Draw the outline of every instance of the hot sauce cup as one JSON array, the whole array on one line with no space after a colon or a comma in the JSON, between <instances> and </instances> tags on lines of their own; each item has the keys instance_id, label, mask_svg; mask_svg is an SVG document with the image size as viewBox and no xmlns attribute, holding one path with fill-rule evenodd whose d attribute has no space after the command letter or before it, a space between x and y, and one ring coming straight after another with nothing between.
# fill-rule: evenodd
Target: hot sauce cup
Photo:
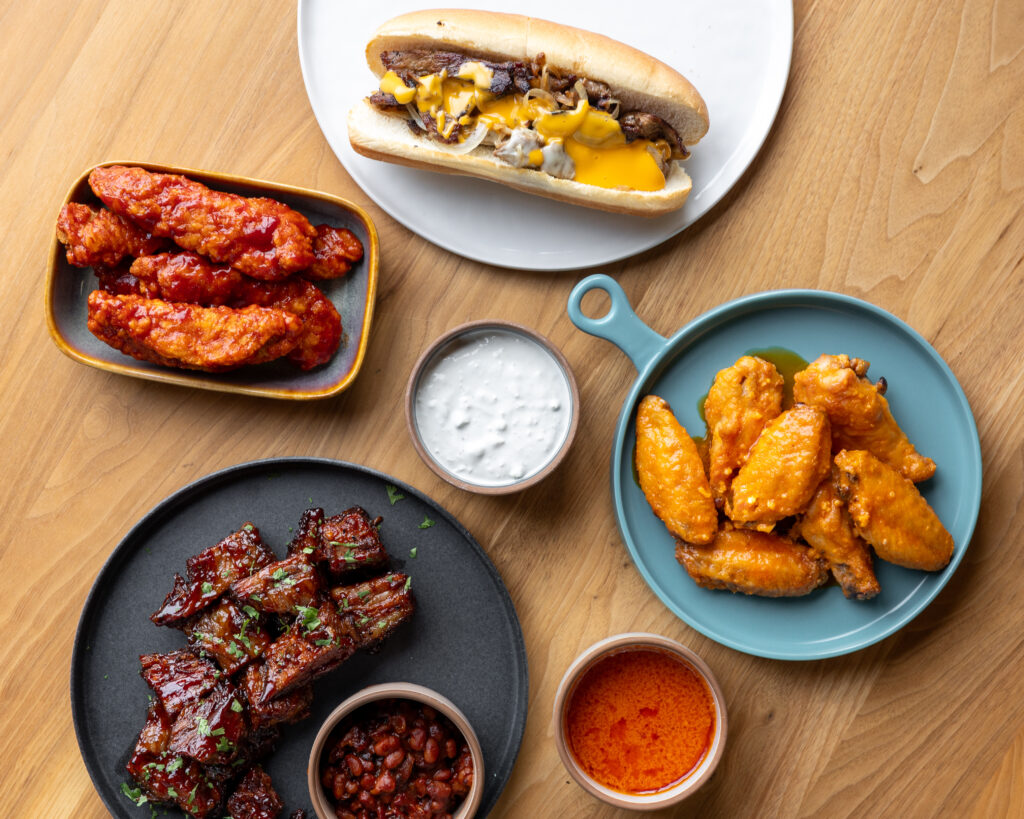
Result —
<instances>
[{"instance_id":1,"label":"hot sauce cup","mask_svg":"<svg viewBox=\"0 0 1024 819\"><path fill-rule=\"evenodd\" d=\"M696 792L712 775L724 751L727 732L727 717L723 693L709 666L696 654L676 641L651 633L624 633L597 642L576 658L564 675L556 694L553 712L555 740L561 760L572 778L591 795L609 804L633 810L655 810L675 804ZM642 766L631 764L636 752L651 756ZM609 719L608 700L613 700L618 713ZM664 697L665 685L675 688L675 696ZM657 688L659 696L644 696ZM590 709L603 701L603 707Z\"/></svg>"}]
</instances>

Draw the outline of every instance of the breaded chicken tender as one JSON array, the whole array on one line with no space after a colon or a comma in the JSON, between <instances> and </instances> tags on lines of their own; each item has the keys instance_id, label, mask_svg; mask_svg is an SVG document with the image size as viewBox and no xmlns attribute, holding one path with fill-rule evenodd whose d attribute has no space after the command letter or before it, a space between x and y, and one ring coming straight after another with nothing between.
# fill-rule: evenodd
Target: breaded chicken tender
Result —
<instances>
[{"instance_id":1,"label":"breaded chicken tender","mask_svg":"<svg viewBox=\"0 0 1024 819\"><path fill-rule=\"evenodd\" d=\"M789 597L806 595L824 583L828 576L827 563L814 555L809 548L773 534L743 529L722 529L710 545L703 546L677 541L676 558L699 586L710 589L723 589L750 595L773 597Z\"/></svg>"},{"instance_id":2,"label":"breaded chicken tender","mask_svg":"<svg viewBox=\"0 0 1024 819\"><path fill-rule=\"evenodd\" d=\"M112 166L93 169L88 181L94 193L112 210L154 235L173 239L180 247L206 256L215 262L228 264L255 278L271 281L282 279L313 264L315 257L312 246L317 233L305 216L277 201L266 198L249 198L208 188L200 183L176 174L153 173L138 167Z\"/></svg>"},{"instance_id":3,"label":"breaded chicken tender","mask_svg":"<svg viewBox=\"0 0 1024 819\"><path fill-rule=\"evenodd\" d=\"M903 567L928 571L939 571L949 563L954 549L953 539L929 505L911 481L867 451L842 450L835 458L837 470L837 490L840 498L845 502L857 533L873 547L879 558Z\"/></svg>"},{"instance_id":4,"label":"breaded chicken tender","mask_svg":"<svg viewBox=\"0 0 1024 819\"><path fill-rule=\"evenodd\" d=\"M704 411L708 429L708 458L709 480L716 501L723 502L738 471L745 462L750 450L767 423L780 414L783 396L783 379L773 364L757 357L743 356L732 366L718 372L704 404Z\"/></svg>"},{"instance_id":5,"label":"breaded chicken tender","mask_svg":"<svg viewBox=\"0 0 1024 819\"><path fill-rule=\"evenodd\" d=\"M313 243L315 260L309 268L302 272L302 276L315 280L325 280L339 278L347 274L353 265L363 257L364 250L361 242L350 230L323 224L316 226L316 237Z\"/></svg>"},{"instance_id":6,"label":"breaded chicken tender","mask_svg":"<svg viewBox=\"0 0 1024 819\"><path fill-rule=\"evenodd\" d=\"M88 329L102 341L136 359L179 368L219 372L272 360L290 352L298 341L302 323L297 317L282 309L253 306L237 309L223 306L209 307L170 302L133 295L115 295L93 290L88 299Z\"/></svg>"},{"instance_id":7,"label":"breaded chicken tender","mask_svg":"<svg viewBox=\"0 0 1024 819\"><path fill-rule=\"evenodd\" d=\"M72 202L63 206L58 217L56 232L58 240L66 246L66 257L69 264L80 267L97 267L104 268L116 266L126 256L136 257L153 253L165 244L165 240L153 236L112 211Z\"/></svg>"},{"instance_id":8,"label":"breaded chicken tender","mask_svg":"<svg viewBox=\"0 0 1024 819\"><path fill-rule=\"evenodd\" d=\"M640 402L636 422L637 449L636 463L641 489L655 513L674 535L692 543L709 543L714 538L718 525L718 516L706 475L695 443L673 414L667 402L655 395L648 395Z\"/></svg>"},{"instance_id":9,"label":"breaded chicken tender","mask_svg":"<svg viewBox=\"0 0 1024 819\"><path fill-rule=\"evenodd\" d=\"M263 282L248 277L228 266L215 266L197 254L184 252L175 254L166 253L138 259L131 265L130 274L136 279L138 292L142 295L167 301L195 303L205 306L226 305L238 308L251 305L284 309L302 320L302 330L297 344L287 355L305 371L329 361L340 344L342 333L341 319L334 305L313 283L301 278L295 278L280 282Z\"/></svg>"},{"instance_id":10,"label":"breaded chicken tender","mask_svg":"<svg viewBox=\"0 0 1024 819\"><path fill-rule=\"evenodd\" d=\"M828 414L832 430L833 450L867 450L914 482L926 480L934 474L936 467L932 460L919 454L895 421L883 394L887 386L884 378L873 384L866 378L869 362L846 355L822 355L794 377L794 397L796 401L819 407Z\"/></svg>"},{"instance_id":11,"label":"breaded chicken tender","mask_svg":"<svg viewBox=\"0 0 1024 819\"><path fill-rule=\"evenodd\" d=\"M780 519L797 514L803 510L830 469L831 441L828 419L824 412L814 407L798 404L770 421L758 438L732 484L730 495L726 502L726 515L735 522L753 524L760 530L769 532Z\"/></svg>"}]
</instances>

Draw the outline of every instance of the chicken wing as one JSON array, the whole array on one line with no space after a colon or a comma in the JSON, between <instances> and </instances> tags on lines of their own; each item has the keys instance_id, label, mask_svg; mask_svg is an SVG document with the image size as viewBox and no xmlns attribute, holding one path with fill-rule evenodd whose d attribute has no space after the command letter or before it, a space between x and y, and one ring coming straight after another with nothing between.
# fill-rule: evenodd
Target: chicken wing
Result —
<instances>
[{"instance_id":1,"label":"chicken wing","mask_svg":"<svg viewBox=\"0 0 1024 819\"><path fill-rule=\"evenodd\" d=\"M830 438L828 417L820 409L798 403L770 421L754 444L745 463L736 475L726 502L726 513L733 521L753 524L762 531L770 531L780 519L797 514L805 508L817 488L830 469Z\"/></svg>"},{"instance_id":2,"label":"chicken wing","mask_svg":"<svg viewBox=\"0 0 1024 819\"><path fill-rule=\"evenodd\" d=\"M88 296L88 329L100 340L134 358L167 366L214 372L226 371L245 365L267 362L291 352L298 342L303 327L300 319L283 309L252 306L239 309L224 307L204 307L130 295L118 296L95 290Z\"/></svg>"},{"instance_id":3,"label":"chicken wing","mask_svg":"<svg viewBox=\"0 0 1024 819\"><path fill-rule=\"evenodd\" d=\"M171 238L183 248L201 253L216 262L226 263L253 277L266 280L279 280L312 265L315 260L312 244L317 232L304 216L283 204L267 198L250 198L214 190L181 175L153 173L137 167L112 166L94 169L89 175L89 184L96 195L110 208L156 236Z\"/></svg>"},{"instance_id":4,"label":"chicken wing","mask_svg":"<svg viewBox=\"0 0 1024 819\"><path fill-rule=\"evenodd\" d=\"M837 490L840 498L844 500L857 533L871 545L879 558L903 567L928 571L939 571L951 560L954 546L953 539L929 505L911 481L869 452L843 450L834 459L838 469Z\"/></svg>"},{"instance_id":5,"label":"chicken wing","mask_svg":"<svg viewBox=\"0 0 1024 819\"><path fill-rule=\"evenodd\" d=\"M240 308L250 305L283 309L301 319L302 327L297 344L288 354L288 358L306 370L329 361L340 345L342 330L340 315L332 303L316 285L302 278L278 282L267 282L255 280L226 265L216 266L194 252L160 254L136 259L129 272L137 284L136 292L147 297L210 306L224 305ZM114 281L122 292L126 283L123 276Z\"/></svg>"},{"instance_id":6,"label":"chicken wing","mask_svg":"<svg viewBox=\"0 0 1024 819\"><path fill-rule=\"evenodd\" d=\"M884 378L873 384L866 378L869 362L846 355L822 355L794 377L794 396L796 401L819 407L828 414L832 429L833 450L867 450L914 482L926 480L934 474L936 467L932 460L919 454L895 421L883 394L887 386Z\"/></svg>"},{"instance_id":7,"label":"chicken wing","mask_svg":"<svg viewBox=\"0 0 1024 819\"><path fill-rule=\"evenodd\" d=\"M336 228L323 224L316 226L316 237L313 242L315 261L302 275L315 280L323 280L339 278L349 272L353 264L361 259L364 251L361 241L349 230Z\"/></svg>"},{"instance_id":8,"label":"chicken wing","mask_svg":"<svg viewBox=\"0 0 1024 819\"><path fill-rule=\"evenodd\" d=\"M161 238L154 237L121 216L109 210L78 203L68 203L62 208L57 221L57 239L66 246L66 257L69 264L80 267L114 267L126 256L140 256L155 253L166 242Z\"/></svg>"},{"instance_id":9,"label":"chicken wing","mask_svg":"<svg viewBox=\"0 0 1024 819\"><path fill-rule=\"evenodd\" d=\"M676 540L676 559L699 586L710 589L724 589L745 594L770 597L786 597L806 595L824 583L828 576L827 563L816 556L806 547L776 535L744 529L725 529L717 533L710 545L702 546Z\"/></svg>"},{"instance_id":10,"label":"chicken wing","mask_svg":"<svg viewBox=\"0 0 1024 819\"><path fill-rule=\"evenodd\" d=\"M696 445L673 414L667 402L655 395L648 395L640 402L636 423L637 450L636 463L641 489L654 512L674 535L692 543L709 543L714 538L718 523L718 516L706 475Z\"/></svg>"},{"instance_id":11,"label":"chicken wing","mask_svg":"<svg viewBox=\"0 0 1024 819\"><path fill-rule=\"evenodd\" d=\"M757 357L743 356L732 366L718 373L704 403L704 412L708 427L709 449L709 481L716 501L722 503L737 472L747 459L748 453L767 423L780 414L783 395L783 379L773 364Z\"/></svg>"},{"instance_id":12,"label":"chicken wing","mask_svg":"<svg viewBox=\"0 0 1024 819\"><path fill-rule=\"evenodd\" d=\"M873 562L869 548L855 533L848 512L836 492L831 473L822 481L798 523L795 532L827 560L832 573L847 598L865 600L875 597L880 589L873 567Z\"/></svg>"}]
</instances>

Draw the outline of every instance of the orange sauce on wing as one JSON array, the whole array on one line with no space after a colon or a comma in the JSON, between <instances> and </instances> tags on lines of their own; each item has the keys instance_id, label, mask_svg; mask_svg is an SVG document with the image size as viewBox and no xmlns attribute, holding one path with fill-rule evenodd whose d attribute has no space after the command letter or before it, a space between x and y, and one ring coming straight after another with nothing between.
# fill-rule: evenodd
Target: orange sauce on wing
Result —
<instances>
[{"instance_id":1,"label":"orange sauce on wing","mask_svg":"<svg viewBox=\"0 0 1024 819\"><path fill-rule=\"evenodd\" d=\"M566 735L570 751L580 766L591 778L613 790L635 794L661 791L681 781L699 765L709 751L715 730L717 717L711 693L702 677L686 663L663 651L639 649L612 654L600 660L585 672L572 694L566 713Z\"/></svg>"}]
</instances>

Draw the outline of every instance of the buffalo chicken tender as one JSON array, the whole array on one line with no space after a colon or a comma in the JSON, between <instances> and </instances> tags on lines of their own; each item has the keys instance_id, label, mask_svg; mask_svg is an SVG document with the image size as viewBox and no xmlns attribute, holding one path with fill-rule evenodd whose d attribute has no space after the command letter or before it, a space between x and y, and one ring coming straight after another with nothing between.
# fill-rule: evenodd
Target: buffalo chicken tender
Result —
<instances>
[{"instance_id":1,"label":"buffalo chicken tender","mask_svg":"<svg viewBox=\"0 0 1024 819\"><path fill-rule=\"evenodd\" d=\"M783 396L783 379L773 364L757 357L743 356L732 366L718 373L704 403L704 410L709 436L708 466L710 486L717 502L724 502L733 479L746 460L750 450L767 423L780 414Z\"/></svg>"},{"instance_id":2,"label":"buffalo chicken tender","mask_svg":"<svg viewBox=\"0 0 1024 819\"><path fill-rule=\"evenodd\" d=\"M181 247L204 255L215 262L226 263L255 278L266 280L279 280L306 268L314 263L313 241L317 234L305 216L277 201L267 198L252 198L210 189L200 183L177 174L153 173L138 167L112 166L93 169L89 176L90 187L106 206L155 236L171 238Z\"/></svg>"},{"instance_id":3,"label":"buffalo chicken tender","mask_svg":"<svg viewBox=\"0 0 1024 819\"><path fill-rule=\"evenodd\" d=\"M655 513L675 536L692 543L706 544L713 540L718 524L718 517L708 480L695 443L673 414L667 402L655 395L648 395L641 401L636 420L637 449L636 463L641 489Z\"/></svg>"},{"instance_id":4,"label":"buffalo chicken tender","mask_svg":"<svg viewBox=\"0 0 1024 819\"><path fill-rule=\"evenodd\" d=\"M806 547L776 535L744 529L726 529L719 532L710 545L703 546L677 541L676 559L699 586L710 589L725 589L743 594L773 597L804 596L823 584L828 576L827 564Z\"/></svg>"},{"instance_id":5,"label":"buffalo chicken tender","mask_svg":"<svg viewBox=\"0 0 1024 819\"><path fill-rule=\"evenodd\" d=\"M802 512L830 469L831 441L828 417L818 408L798 404L775 418L762 431L732 484L730 496L726 503L726 513L732 521L754 524L757 529L769 532L779 520Z\"/></svg>"},{"instance_id":6,"label":"buffalo chicken tender","mask_svg":"<svg viewBox=\"0 0 1024 819\"><path fill-rule=\"evenodd\" d=\"M286 310L253 306L238 309L223 306L207 307L128 295L114 295L94 290L88 297L88 329L100 340L134 358L162 365L211 372L222 372L250 364L264 363L288 354L299 342L303 327L302 320Z\"/></svg>"},{"instance_id":7,"label":"buffalo chicken tender","mask_svg":"<svg viewBox=\"0 0 1024 819\"><path fill-rule=\"evenodd\" d=\"M866 378L869 362L846 355L823 355L794 377L794 397L796 401L819 407L828 414L832 430L834 450L867 450L914 482L926 480L934 474L936 467L932 460L919 454L894 419L885 396L886 382L882 378L874 385Z\"/></svg>"},{"instance_id":8,"label":"buffalo chicken tender","mask_svg":"<svg viewBox=\"0 0 1024 819\"><path fill-rule=\"evenodd\" d=\"M155 253L166 241L152 236L123 217L109 210L72 202L63 206L57 220L57 239L66 246L66 256L68 263L80 267L114 267L126 256L140 256Z\"/></svg>"},{"instance_id":9,"label":"buffalo chicken tender","mask_svg":"<svg viewBox=\"0 0 1024 819\"><path fill-rule=\"evenodd\" d=\"M838 470L837 485L839 496L845 501L856 530L874 549L879 558L903 567L928 571L939 571L949 563L954 549L953 538L912 482L869 452L843 450L834 459Z\"/></svg>"},{"instance_id":10,"label":"buffalo chicken tender","mask_svg":"<svg viewBox=\"0 0 1024 819\"><path fill-rule=\"evenodd\" d=\"M794 531L827 560L833 575L847 598L863 600L875 597L881 591L875 575L870 551L867 545L855 532L848 513L835 488L831 473L822 481Z\"/></svg>"}]
</instances>

